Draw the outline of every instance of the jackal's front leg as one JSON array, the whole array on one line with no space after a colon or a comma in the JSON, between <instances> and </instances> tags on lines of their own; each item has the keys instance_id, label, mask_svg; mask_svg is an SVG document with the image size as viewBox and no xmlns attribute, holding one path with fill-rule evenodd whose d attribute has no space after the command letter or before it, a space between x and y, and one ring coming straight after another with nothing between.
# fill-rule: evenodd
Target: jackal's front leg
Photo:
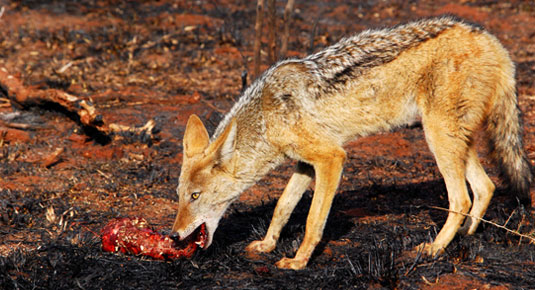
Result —
<instances>
[{"instance_id":1,"label":"jackal's front leg","mask_svg":"<svg viewBox=\"0 0 535 290\"><path fill-rule=\"evenodd\" d=\"M338 186L346 154L343 149L335 145L327 146L323 143L318 146L314 146L310 151L304 152L303 157L314 166L316 177L316 185L315 190L307 220L304 239L294 258L284 258L275 264L280 268L299 270L305 268L317 244L320 242L326 222L336 190Z\"/></svg>"},{"instance_id":2,"label":"jackal's front leg","mask_svg":"<svg viewBox=\"0 0 535 290\"><path fill-rule=\"evenodd\" d=\"M268 230L263 240L253 241L246 249L247 252L252 253L262 253L271 252L275 247L281 231L287 222L292 212L310 183L314 175L314 169L309 165L299 161L296 167L296 172L291 176L290 180L278 201Z\"/></svg>"}]
</instances>

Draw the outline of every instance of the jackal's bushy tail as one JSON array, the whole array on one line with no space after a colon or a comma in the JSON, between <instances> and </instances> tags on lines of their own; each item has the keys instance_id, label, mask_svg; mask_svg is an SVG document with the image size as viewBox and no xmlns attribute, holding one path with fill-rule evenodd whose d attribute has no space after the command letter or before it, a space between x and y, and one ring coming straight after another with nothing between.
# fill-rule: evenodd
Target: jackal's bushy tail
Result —
<instances>
[{"instance_id":1,"label":"jackal's bushy tail","mask_svg":"<svg viewBox=\"0 0 535 290\"><path fill-rule=\"evenodd\" d=\"M523 131L522 126L521 113L517 101L517 96L514 84L503 87L503 91L502 96L497 96L495 104L489 115L487 126L487 133L489 137L489 146L491 155L500 168L502 177L508 184L510 188L518 197L523 204L527 205L531 205L530 188L533 176L532 170L523 147L522 136Z\"/></svg>"}]
</instances>

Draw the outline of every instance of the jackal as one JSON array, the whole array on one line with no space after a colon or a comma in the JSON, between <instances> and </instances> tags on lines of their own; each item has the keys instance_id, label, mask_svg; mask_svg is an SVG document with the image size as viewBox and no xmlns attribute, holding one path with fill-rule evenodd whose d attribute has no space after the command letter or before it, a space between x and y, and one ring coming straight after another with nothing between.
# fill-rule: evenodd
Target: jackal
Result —
<instances>
[{"instance_id":1,"label":"jackal","mask_svg":"<svg viewBox=\"0 0 535 290\"><path fill-rule=\"evenodd\" d=\"M431 244L419 246L429 255L440 254L458 232L474 234L480 219L464 217L463 213L482 218L496 189L479 162L474 143L475 131L484 130L492 156L503 171L503 175L521 200L528 201L532 174L522 143L522 130L514 79L515 68L507 52L497 39L480 27L449 16L441 16L417 21L387 29L366 30L302 59L283 60L267 70L249 87L221 122L211 139L199 118L193 114L189 119L183 140L184 154L178 188L179 210L172 230L183 239L204 223L208 232L206 247L211 244L218 223L228 206L246 189L288 158L298 160L295 171L277 203L271 223L264 239L252 242L245 250L252 252L269 252L274 249L282 229L312 179L316 178L315 189L306 225L305 236L294 258L282 258L276 265L281 268L300 269L305 267L322 234L341 175L346 154L342 146L352 139L393 129L420 118L427 142L445 182L451 211L442 229ZM467 180L473 192L473 204L467 189Z\"/></svg>"}]
</instances>

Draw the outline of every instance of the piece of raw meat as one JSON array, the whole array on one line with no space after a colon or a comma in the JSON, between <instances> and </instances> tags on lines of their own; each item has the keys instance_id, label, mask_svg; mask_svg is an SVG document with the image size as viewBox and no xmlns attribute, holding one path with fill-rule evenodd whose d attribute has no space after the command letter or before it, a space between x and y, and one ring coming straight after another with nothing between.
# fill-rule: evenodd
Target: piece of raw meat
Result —
<instances>
[{"instance_id":1,"label":"piece of raw meat","mask_svg":"<svg viewBox=\"0 0 535 290\"><path fill-rule=\"evenodd\" d=\"M117 218L112 220L101 230L102 248L104 251L113 252L130 253L129 254L149 256L156 259L174 259L182 257L190 258L198 247L204 247L207 238L205 226L204 224L196 231L183 241L178 242L166 235L163 235L153 230L145 219L138 217L126 217L124 218Z\"/></svg>"}]
</instances>

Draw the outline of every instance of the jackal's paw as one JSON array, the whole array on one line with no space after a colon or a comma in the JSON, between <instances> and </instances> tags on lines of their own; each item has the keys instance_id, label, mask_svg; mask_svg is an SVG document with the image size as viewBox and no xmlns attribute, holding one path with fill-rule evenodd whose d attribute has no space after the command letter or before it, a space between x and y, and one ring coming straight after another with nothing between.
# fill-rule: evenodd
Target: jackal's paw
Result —
<instances>
[{"instance_id":1,"label":"jackal's paw","mask_svg":"<svg viewBox=\"0 0 535 290\"><path fill-rule=\"evenodd\" d=\"M440 255L444 253L444 247L439 245L437 245L434 243L428 244L430 243L421 243L421 244L415 247L413 251L417 253L421 253L430 257L435 257Z\"/></svg>"},{"instance_id":2,"label":"jackal's paw","mask_svg":"<svg viewBox=\"0 0 535 290\"><path fill-rule=\"evenodd\" d=\"M247 246L245 250L249 253L268 253L274 250L276 246L276 242L272 241L258 240L252 242Z\"/></svg>"},{"instance_id":3,"label":"jackal's paw","mask_svg":"<svg viewBox=\"0 0 535 290\"><path fill-rule=\"evenodd\" d=\"M275 264L278 268L283 269L300 270L305 268L307 264L308 260L308 259L287 258L285 258L287 257L283 258Z\"/></svg>"}]
</instances>

